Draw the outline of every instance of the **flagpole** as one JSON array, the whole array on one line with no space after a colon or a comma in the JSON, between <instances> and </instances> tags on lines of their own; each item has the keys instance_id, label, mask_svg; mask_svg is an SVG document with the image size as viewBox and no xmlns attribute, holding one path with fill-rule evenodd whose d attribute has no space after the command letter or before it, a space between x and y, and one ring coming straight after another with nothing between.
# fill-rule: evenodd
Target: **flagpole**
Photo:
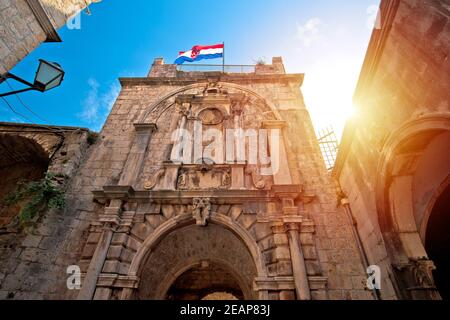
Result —
<instances>
[{"instance_id":1,"label":"flagpole","mask_svg":"<svg viewBox=\"0 0 450 320\"><path fill-rule=\"evenodd\" d=\"M225 44L223 41L223 73L225 73Z\"/></svg>"}]
</instances>

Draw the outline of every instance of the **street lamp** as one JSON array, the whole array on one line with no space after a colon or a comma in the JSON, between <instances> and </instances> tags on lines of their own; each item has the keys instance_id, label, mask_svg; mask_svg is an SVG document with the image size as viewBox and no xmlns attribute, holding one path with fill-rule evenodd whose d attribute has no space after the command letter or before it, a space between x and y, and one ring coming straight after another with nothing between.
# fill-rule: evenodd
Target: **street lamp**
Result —
<instances>
[{"instance_id":1,"label":"street lamp","mask_svg":"<svg viewBox=\"0 0 450 320\"><path fill-rule=\"evenodd\" d=\"M33 84L12 74L8 72L4 75L0 75L0 84L7 79L12 79L22 83L28 86L28 88L0 94L0 97L2 97L27 91L34 90L38 91L43 92L47 91L58 86L62 83L64 76L65 72L58 63L53 62L53 63L40 59L39 64Z\"/></svg>"}]
</instances>

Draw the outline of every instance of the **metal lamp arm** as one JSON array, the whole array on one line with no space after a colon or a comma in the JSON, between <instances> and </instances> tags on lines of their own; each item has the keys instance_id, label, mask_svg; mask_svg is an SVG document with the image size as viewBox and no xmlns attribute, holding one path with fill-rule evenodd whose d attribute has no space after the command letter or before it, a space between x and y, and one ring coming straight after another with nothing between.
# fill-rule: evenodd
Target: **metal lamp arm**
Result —
<instances>
[{"instance_id":1,"label":"metal lamp arm","mask_svg":"<svg viewBox=\"0 0 450 320\"><path fill-rule=\"evenodd\" d=\"M2 80L1 82L5 81L7 79L12 79L22 83L30 87L32 87L35 85L31 83L11 73L8 72L1 76Z\"/></svg>"},{"instance_id":2,"label":"metal lamp arm","mask_svg":"<svg viewBox=\"0 0 450 320\"><path fill-rule=\"evenodd\" d=\"M32 90L40 90L35 85L25 80L18 77L13 74L7 72L6 74L0 75L0 83L4 82L7 79L12 79L17 81L28 86L28 88L23 89L5 93L1 94L0 93L0 97L2 97L15 94Z\"/></svg>"}]
</instances>

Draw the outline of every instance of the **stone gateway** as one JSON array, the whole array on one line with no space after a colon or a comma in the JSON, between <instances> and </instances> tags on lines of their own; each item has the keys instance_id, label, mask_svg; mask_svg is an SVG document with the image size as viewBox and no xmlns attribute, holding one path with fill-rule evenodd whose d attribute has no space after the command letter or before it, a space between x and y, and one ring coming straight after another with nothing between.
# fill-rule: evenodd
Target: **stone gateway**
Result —
<instances>
[{"instance_id":1,"label":"stone gateway","mask_svg":"<svg viewBox=\"0 0 450 320\"><path fill-rule=\"evenodd\" d=\"M337 208L336 188L323 163L312 125L301 94L302 74L286 74L281 58L274 58L272 65L256 66L253 73L178 72L175 65L165 65L161 59L156 59L147 78L121 78L122 90L101 133L101 139L76 178L77 207L91 218L90 226L84 230L85 242L79 261L83 275L82 289L76 293L78 299L201 299L215 295L241 299L329 299L343 294L355 298L371 298L371 292L365 289L365 271L352 237L351 225L344 212ZM84 193L87 183L92 192Z\"/></svg>"},{"instance_id":2,"label":"stone gateway","mask_svg":"<svg viewBox=\"0 0 450 320\"><path fill-rule=\"evenodd\" d=\"M249 69L189 72L156 58L146 78L120 78L121 91L98 137L87 129L4 123L0 123L0 198L13 191L21 180L45 181L48 187L61 186L66 204L64 209L48 209L35 218L33 232L23 232L18 219L24 204L0 204L0 299L193 300L310 300L447 299L450 293L448 277L450 244L449 238L450 160L449 65L449 8L443 1L382 0L380 28L374 31L354 99L359 106L358 116L347 124L333 172L327 170L301 91L304 75L286 73L282 59L276 56L270 64L259 64ZM23 54L12 49L0 69L10 69ZM199 309L187 304L184 313L209 315L220 310ZM31 17L40 2L50 4L62 1L25 1L35 6L22 8ZM64 20L60 10L47 18ZM237 303L229 312L241 314ZM44 39L44 31L38 28L40 41Z\"/></svg>"}]
</instances>

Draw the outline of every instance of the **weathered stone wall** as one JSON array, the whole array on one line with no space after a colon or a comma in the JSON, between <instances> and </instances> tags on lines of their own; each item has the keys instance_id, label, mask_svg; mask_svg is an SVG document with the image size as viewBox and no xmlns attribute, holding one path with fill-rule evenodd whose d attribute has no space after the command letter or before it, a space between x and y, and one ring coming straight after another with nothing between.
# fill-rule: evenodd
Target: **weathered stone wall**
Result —
<instances>
[{"instance_id":1,"label":"weathered stone wall","mask_svg":"<svg viewBox=\"0 0 450 320\"><path fill-rule=\"evenodd\" d=\"M0 299L42 299L54 297L59 284L54 273L60 268L67 268L66 259L62 258L66 253L61 251L67 236L77 225L78 221L69 209L65 212L56 210L50 210L40 219L35 228L26 232L15 225L0 228ZM33 179L28 173L21 173L19 167L29 165L21 162L25 153L20 149L21 145L17 139L24 139L29 141L28 147L36 144L35 148L40 147L41 152L28 156L40 159L47 157L46 166L37 178L40 178L45 170L63 177L68 184L71 177L75 176L89 146L88 137L90 133L85 129L61 127L43 127L32 125L10 124L1 123L0 128L0 146L11 139L17 143L8 146L8 150L2 149L1 162L7 164L8 171L3 171L2 180L13 174L12 170L16 165L20 178ZM17 150L19 155L6 163L3 159Z\"/></svg>"},{"instance_id":2,"label":"weathered stone wall","mask_svg":"<svg viewBox=\"0 0 450 320\"><path fill-rule=\"evenodd\" d=\"M5 73L11 69L29 53L37 47L41 43L45 41L61 41L58 36L56 30L63 26L66 20L75 13L93 1L71 0L0 0L0 73Z\"/></svg>"},{"instance_id":3,"label":"weathered stone wall","mask_svg":"<svg viewBox=\"0 0 450 320\"><path fill-rule=\"evenodd\" d=\"M447 1L382 1L381 8L382 29L374 31L355 97L357 108L357 115L350 121L345 129L341 148L336 165L335 174L350 203L370 264L378 264L382 269L382 298L387 299L395 299L399 297L393 286L394 277L384 238L380 229L380 203L377 203L380 196L376 189L377 181L382 179L384 172L380 172L382 151L396 135L401 136L402 132L398 130L407 123L416 121L432 115L444 118L449 116L450 63L448 57L450 49L450 8ZM417 148L416 153L420 153L420 142L417 141L404 148ZM409 198L406 192L398 196L406 204ZM403 166L398 157L396 165L398 169ZM409 167L413 168L415 162L411 161ZM392 162L394 170L398 171Z\"/></svg>"}]
</instances>

